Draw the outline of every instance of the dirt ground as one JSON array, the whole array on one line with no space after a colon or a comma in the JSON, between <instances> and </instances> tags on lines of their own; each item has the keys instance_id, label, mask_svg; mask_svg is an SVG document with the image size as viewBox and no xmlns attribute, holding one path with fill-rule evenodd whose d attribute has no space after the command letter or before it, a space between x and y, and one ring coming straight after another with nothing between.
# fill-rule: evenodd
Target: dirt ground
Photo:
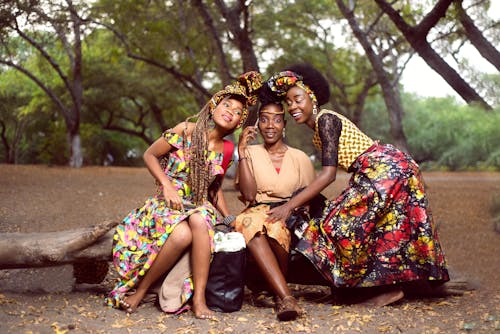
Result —
<instances>
[{"instance_id":1,"label":"dirt ground","mask_svg":"<svg viewBox=\"0 0 500 334\"><path fill-rule=\"evenodd\" d=\"M493 197L500 196L500 173L424 173L428 194L453 279L465 279L476 289L459 296L436 298L407 298L395 305L376 309L359 305L319 302L318 298L326 295L330 290L317 286L290 285L308 315L294 322L279 323L272 308L251 306L247 297L241 312L218 314L218 319L211 321L195 319L191 311L178 316L163 313L153 304L144 304L132 315L103 306L104 294L112 287L114 274L111 270L103 284L74 284L71 266L33 269L0 270L0 333L254 333L500 333L500 234L494 231L490 208ZM154 190L153 180L145 168L91 167L76 169L61 167L0 165L0 232L42 232L57 231L92 225L105 220L120 220L132 209L140 205ZM224 186L230 207L235 214L242 208L231 185L231 181L227 181ZM332 196L339 193L348 181L348 174L340 174L335 184L327 189L325 195Z\"/></svg>"}]
</instances>

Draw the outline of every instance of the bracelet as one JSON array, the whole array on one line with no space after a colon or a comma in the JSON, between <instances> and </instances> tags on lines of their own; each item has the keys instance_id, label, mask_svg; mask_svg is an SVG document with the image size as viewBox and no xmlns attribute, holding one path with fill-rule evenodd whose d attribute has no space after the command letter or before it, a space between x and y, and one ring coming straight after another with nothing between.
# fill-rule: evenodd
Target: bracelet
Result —
<instances>
[{"instance_id":1,"label":"bracelet","mask_svg":"<svg viewBox=\"0 0 500 334\"><path fill-rule=\"evenodd\" d=\"M248 158L246 157L240 157L238 160L239 163L241 161Z\"/></svg>"},{"instance_id":2,"label":"bracelet","mask_svg":"<svg viewBox=\"0 0 500 334\"><path fill-rule=\"evenodd\" d=\"M233 215L229 215L225 217L224 217L222 221L223 224L227 226L231 226L229 225L237 218Z\"/></svg>"}]
</instances>

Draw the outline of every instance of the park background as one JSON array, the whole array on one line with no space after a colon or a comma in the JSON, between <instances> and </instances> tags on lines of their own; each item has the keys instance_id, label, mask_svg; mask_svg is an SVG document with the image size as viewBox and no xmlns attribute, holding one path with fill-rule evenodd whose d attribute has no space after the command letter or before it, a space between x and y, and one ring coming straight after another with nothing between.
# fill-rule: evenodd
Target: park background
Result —
<instances>
[{"instance_id":1,"label":"park background","mask_svg":"<svg viewBox=\"0 0 500 334\"><path fill-rule=\"evenodd\" d=\"M459 170L498 170L500 166L499 73L500 63L498 23L498 2L485 0L463 1L442 0L436 1L273 1L113 1L18 0L0 2L0 161L17 164L140 166L142 153L162 132L199 111L212 94L243 72L259 69L266 77L292 63L309 62L322 71L330 83L332 94L327 107L346 115L374 139L392 143L411 153L424 169ZM309 138L310 134L289 122L287 141L313 156L317 155ZM252 115L247 124L253 124L256 116Z\"/></svg>"},{"instance_id":2,"label":"park background","mask_svg":"<svg viewBox=\"0 0 500 334\"><path fill-rule=\"evenodd\" d=\"M134 1L0 0L0 141L0 233L39 233L77 229L109 220L117 221L154 191L154 182L141 161L142 152L162 131L195 114L211 95L242 72L259 69L266 77L290 63L308 61L323 72L331 84L332 96L327 107L344 114L375 139L395 144L411 153L423 168L427 189L453 279L465 279L475 290L458 297L405 299L404 303L377 310L358 306L316 303L315 298L329 292L322 287L292 287L308 312L308 317L289 324L278 323L272 311L245 303L241 312L222 315L217 322L197 321L188 313L179 317L161 313L153 304L146 304L133 316L103 306L103 298L115 278L111 270L103 283L95 285L75 284L71 265L48 268L0 270L0 333L121 333L125 331L181 333L359 333L490 333L500 329L500 293L497 282L500 268L500 195L499 66L498 1L382 1L199 1ZM286 139L290 145L301 148L313 157L317 156L308 133L289 119ZM242 208L229 178L223 184L233 213ZM340 172L337 181L324 192L330 197L338 194L348 181L348 175Z\"/></svg>"}]
</instances>

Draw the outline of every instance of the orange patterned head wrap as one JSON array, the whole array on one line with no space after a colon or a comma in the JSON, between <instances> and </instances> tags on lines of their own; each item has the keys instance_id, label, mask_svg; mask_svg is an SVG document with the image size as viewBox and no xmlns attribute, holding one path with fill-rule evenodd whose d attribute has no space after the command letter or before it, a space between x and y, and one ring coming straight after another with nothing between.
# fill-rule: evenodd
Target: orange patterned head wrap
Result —
<instances>
[{"instance_id":1,"label":"orange patterned head wrap","mask_svg":"<svg viewBox=\"0 0 500 334\"><path fill-rule=\"evenodd\" d=\"M226 96L241 96L245 102L243 106L243 113L238 127L242 127L248 116L248 106L256 105L257 99L257 90L261 87L263 82L262 75L256 71L250 71L239 76L237 80L215 94L214 94L209 102L212 111Z\"/></svg>"}]
</instances>

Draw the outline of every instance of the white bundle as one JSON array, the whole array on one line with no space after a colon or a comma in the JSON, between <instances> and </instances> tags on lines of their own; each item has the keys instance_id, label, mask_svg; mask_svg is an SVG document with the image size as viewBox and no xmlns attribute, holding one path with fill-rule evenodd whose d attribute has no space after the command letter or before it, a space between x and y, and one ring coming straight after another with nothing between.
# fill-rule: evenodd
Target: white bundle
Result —
<instances>
[{"instance_id":1,"label":"white bundle","mask_svg":"<svg viewBox=\"0 0 500 334\"><path fill-rule=\"evenodd\" d=\"M230 232L226 233L220 232L216 232L214 236L215 252L222 252L220 251L229 252L233 252L238 251L246 247L245 240L242 234L238 232Z\"/></svg>"}]
</instances>

